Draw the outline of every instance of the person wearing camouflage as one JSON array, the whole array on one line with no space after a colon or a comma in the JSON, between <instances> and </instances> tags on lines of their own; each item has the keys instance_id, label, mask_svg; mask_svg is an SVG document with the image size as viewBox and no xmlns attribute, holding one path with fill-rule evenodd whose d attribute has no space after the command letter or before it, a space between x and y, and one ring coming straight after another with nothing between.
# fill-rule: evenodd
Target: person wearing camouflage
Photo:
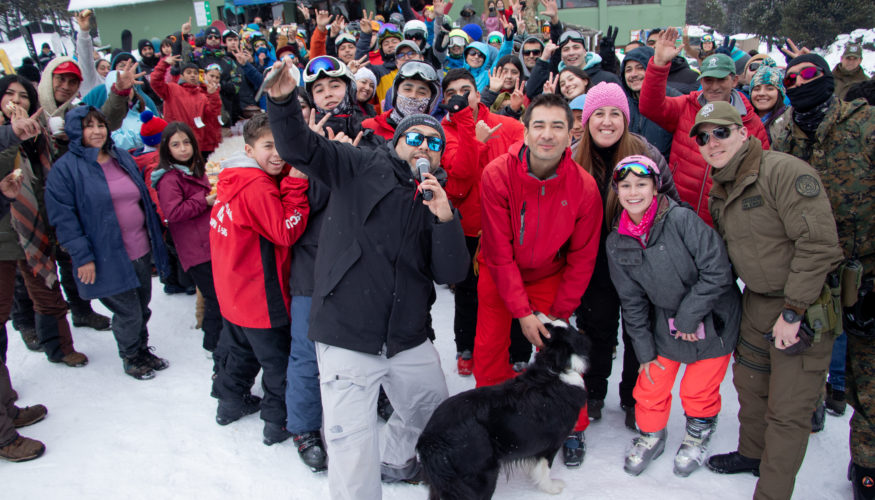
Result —
<instances>
[{"instance_id":1,"label":"person wearing camouflage","mask_svg":"<svg viewBox=\"0 0 875 500\"><path fill-rule=\"evenodd\" d=\"M838 313L826 318L825 304L833 305L831 293L823 294L828 275L843 261L829 200L816 171L804 162L788 154L764 150L760 141L748 133L736 108L723 101L705 104L698 112L691 132L703 157L713 169L709 208L715 227L725 240L732 267L745 285L742 301L742 317L732 377L740 402L738 451L712 456L707 460L708 469L723 474L749 472L760 476L753 497L758 500L790 499L797 474L804 458L810 431L810 413L822 389L839 320Z\"/></svg>"},{"instance_id":2,"label":"person wearing camouflage","mask_svg":"<svg viewBox=\"0 0 875 500\"><path fill-rule=\"evenodd\" d=\"M851 421L851 478L854 483L855 498L875 498L875 368L875 329L873 281L875 272L875 215L875 114L863 99L845 102L833 96L833 77L824 59L812 53L789 60L787 74L795 80L786 89L792 106L782 117L783 122L772 146L774 150L788 153L810 163L820 174L835 214L840 242L846 258L862 265L862 278L856 303L852 299L845 302L844 329L847 336L847 355L841 352L833 352L833 366L846 359L845 397L855 411ZM839 403L840 389L831 376L827 404ZM815 68L807 73L816 73L810 78L804 78L805 68ZM844 337L839 337L838 347Z\"/></svg>"}]
</instances>

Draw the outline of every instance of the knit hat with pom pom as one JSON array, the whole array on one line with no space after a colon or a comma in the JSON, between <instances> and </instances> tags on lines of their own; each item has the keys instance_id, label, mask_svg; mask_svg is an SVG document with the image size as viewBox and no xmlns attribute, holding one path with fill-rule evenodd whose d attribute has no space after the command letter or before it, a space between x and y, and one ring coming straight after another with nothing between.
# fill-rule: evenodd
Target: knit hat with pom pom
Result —
<instances>
[{"instance_id":1,"label":"knit hat with pom pom","mask_svg":"<svg viewBox=\"0 0 875 500\"><path fill-rule=\"evenodd\" d=\"M140 135L144 144L150 146L155 147L159 145L162 137L162 133L168 122L159 117L155 116L151 110L145 110L140 115L140 119L143 123L140 130Z\"/></svg>"}]
</instances>

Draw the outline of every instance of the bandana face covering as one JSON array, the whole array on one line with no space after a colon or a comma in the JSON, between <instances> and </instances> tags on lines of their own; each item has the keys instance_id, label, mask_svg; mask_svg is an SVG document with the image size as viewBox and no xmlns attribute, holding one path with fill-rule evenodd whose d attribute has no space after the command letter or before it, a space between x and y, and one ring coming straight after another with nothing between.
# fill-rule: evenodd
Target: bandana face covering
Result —
<instances>
[{"instance_id":1,"label":"bandana face covering","mask_svg":"<svg viewBox=\"0 0 875 500\"><path fill-rule=\"evenodd\" d=\"M791 105L797 110L804 112L809 111L819 106L828 100L833 95L834 87L834 82L832 78L827 78L825 75L821 77L796 87L786 89L786 93Z\"/></svg>"},{"instance_id":2,"label":"bandana face covering","mask_svg":"<svg viewBox=\"0 0 875 500\"><path fill-rule=\"evenodd\" d=\"M427 114L430 98L411 98L399 95L396 98L396 102L395 107L390 115L396 122L400 122L405 117L414 114Z\"/></svg>"}]
</instances>

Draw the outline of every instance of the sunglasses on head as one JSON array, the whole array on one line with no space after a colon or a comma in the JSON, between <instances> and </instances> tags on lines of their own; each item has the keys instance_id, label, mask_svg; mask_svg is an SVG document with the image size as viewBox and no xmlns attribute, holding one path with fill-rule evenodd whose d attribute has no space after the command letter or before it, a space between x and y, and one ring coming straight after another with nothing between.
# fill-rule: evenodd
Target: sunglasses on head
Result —
<instances>
[{"instance_id":1,"label":"sunglasses on head","mask_svg":"<svg viewBox=\"0 0 875 500\"><path fill-rule=\"evenodd\" d=\"M637 162L631 162L629 163L621 164L616 167L613 172L613 182L618 183L626 178L630 172L639 177L656 177L656 173L650 166Z\"/></svg>"},{"instance_id":2,"label":"sunglasses on head","mask_svg":"<svg viewBox=\"0 0 875 500\"><path fill-rule=\"evenodd\" d=\"M444 144L443 140L440 137L428 136L418 132L407 132L405 135L405 141L407 145L414 147L419 147L425 139L428 149L435 152L440 152Z\"/></svg>"},{"instance_id":3,"label":"sunglasses on head","mask_svg":"<svg viewBox=\"0 0 875 500\"><path fill-rule=\"evenodd\" d=\"M785 88L789 88L796 84L797 78L801 76L804 80L809 80L823 74L822 69L812 66L801 69L800 71L792 73L788 73L785 77L783 81Z\"/></svg>"},{"instance_id":4,"label":"sunglasses on head","mask_svg":"<svg viewBox=\"0 0 875 500\"><path fill-rule=\"evenodd\" d=\"M542 50L538 49L534 49L530 50L523 50L522 52L524 56L539 56L542 54Z\"/></svg>"},{"instance_id":5,"label":"sunglasses on head","mask_svg":"<svg viewBox=\"0 0 875 500\"><path fill-rule=\"evenodd\" d=\"M706 145L710 140L711 136L719 140L724 140L730 137L732 132L731 128L727 126L718 126L710 132L700 132L695 135L695 141L700 147Z\"/></svg>"}]
</instances>

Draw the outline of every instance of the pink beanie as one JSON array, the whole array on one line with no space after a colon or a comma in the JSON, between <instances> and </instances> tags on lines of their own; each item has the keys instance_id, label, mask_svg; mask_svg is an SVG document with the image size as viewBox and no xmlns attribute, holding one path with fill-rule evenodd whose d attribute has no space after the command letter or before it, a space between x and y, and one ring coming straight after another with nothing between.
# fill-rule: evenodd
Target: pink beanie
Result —
<instances>
[{"instance_id":1,"label":"pink beanie","mask_svg":"<svg viewBox=\"0 0 875 500\"><path fill-rule=\"evenodd\" d=\"M627 96L619 85L615 83L602 82L592 87L586 94L586 100L582 112L582 122L585 125L595 110L607 106L612 106L621 110L625 116L627 124L631 122Z\"/></svg>"}]
</instances>

